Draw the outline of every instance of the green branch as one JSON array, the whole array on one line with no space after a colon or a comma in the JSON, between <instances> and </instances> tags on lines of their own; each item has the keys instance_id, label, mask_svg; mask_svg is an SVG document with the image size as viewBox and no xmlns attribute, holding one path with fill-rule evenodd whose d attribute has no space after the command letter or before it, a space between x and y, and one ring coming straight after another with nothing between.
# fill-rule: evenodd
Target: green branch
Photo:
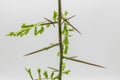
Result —
<instances>
[{"instance_id":1,"label":"green branch","mask_svg":"<svg viewBox=\"0 0 120 80\"><path fill-rule=\"evenodd\" d=\"M60 50L60 57L59 70L59 78L57 79L62 80L62 71L63 57L63 52L62 39L62 32L61 19L62 13L61 15L62 11L61 4L61 0L58 0L58 28L59 40L60 46L59 44Z\"/></svg>"}]
</instances>

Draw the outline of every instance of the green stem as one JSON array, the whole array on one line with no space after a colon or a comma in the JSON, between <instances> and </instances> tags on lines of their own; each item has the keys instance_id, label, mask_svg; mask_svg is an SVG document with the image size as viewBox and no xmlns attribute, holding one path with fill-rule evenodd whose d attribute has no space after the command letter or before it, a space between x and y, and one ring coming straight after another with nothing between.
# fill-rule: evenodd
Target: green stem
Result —
<instances>
[{"instance_id":1,"label":"green stem","mask_svg":"<svg viewBox=\"0 0 120 80\"><path fill-rule=\"evenodd\" d=\"M63 53L62 40L62 34L61 21L61 11L62 13L61 4L61 0L58 0L58 27L59 37L59 41L60 45L59 43L60 51L60 58L59 71L59 80L62 80L62 69L63 57Z\"/></svg>"}]
</instances>

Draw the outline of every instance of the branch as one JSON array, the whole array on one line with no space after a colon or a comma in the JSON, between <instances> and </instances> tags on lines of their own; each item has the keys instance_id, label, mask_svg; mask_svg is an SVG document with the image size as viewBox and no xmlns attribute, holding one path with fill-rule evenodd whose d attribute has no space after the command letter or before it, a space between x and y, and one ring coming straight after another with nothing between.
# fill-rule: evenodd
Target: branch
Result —
<instances>
[{"instance_id":1,"label":"branch","mask_svg":"<svg viewBox=\"0 0 120 80\"><path fill-rule=\"evenodd\" d=\"M105 67L95 64L84 61L75 59L68 57L62 57L64 58L68 60L69 60L82 63L89 65L98 67L102 68L106 68Z\"/></svg>"},{"instance_id":2,"label":"branch","mask_svg":"<svg viewBox=\"0 0 120 80\"><path fill-rule=\"evenodd\" d=\"M54 47L59 45L59 43L55 43L57 44L52 44L52 45L41 49L27 54L23 56L26 56L34 54L42 51L47 50Z\"/></svg>"}]
</instances>

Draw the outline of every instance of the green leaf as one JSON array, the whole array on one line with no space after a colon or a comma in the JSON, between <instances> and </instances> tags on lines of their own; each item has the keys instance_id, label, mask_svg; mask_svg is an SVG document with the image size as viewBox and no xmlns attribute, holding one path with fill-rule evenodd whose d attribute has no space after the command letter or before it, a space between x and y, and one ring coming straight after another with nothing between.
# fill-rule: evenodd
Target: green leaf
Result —
<instances>
[{"instance_id":1,"label":"green leaf","mask_svg":"<svg viewBox=\"0 0 120 80\"><path fill-rule=\"evenodd\" d=\"M41 69L38 69L38 73L42 72L41 71Z\"/></svg>"},{"instance_id":2,"label":"green leaf","mask_svg":"<svg viewBox=\"0 0 120 80\"><path fill-rule=\"evenodd\" d=\"M60 56L60 50L57 54L57 56Z\"/></svg>"},{"instance_id":3,"label":"green leaf","mask_svg":"<svg viewBox=\"0 0 120 80\"><path fill-rule=\"evenodd\" d=\"M46 71L45 70L43 74L45 78L48 78L48 72Z\"/></svg>"},{"instance_id":4,"label":"green leaf","mask_svg":"<svg viewBox=\"0 0 120 80\"><path fill-rule=\"evenodd\" d=\"M26 28L26 24L24 22L21 26L21 29Z\"/></svg>"},{"instance_id":5,"label":"green leaf","mask_svg":"<svg viewBox=\"0 0 120 80\"><path fill-rule=\"evenodd\" d=\"M52 79L54 75L54 71L52 71L51 76Z\"/></svg>"},{"instance_id":6,"label":"green leaf","mask_svg":"<svg viewBox=\"0 0 120 80\"><path fill-rule=\"evenodd\" d=\"M14 32L10 32L10 33L6 35L8 36L13 36L14 34Z\"/></svg>"},{"instance_id":7,"label":"green leaf","mask_svg":"<svg viewBox=\"0 0 120 80\"><path fill-rule=\"evenodd\" d=\"M53 13L53 20L56 21L57 19L58 14L55 10Z\"/></svg>"},{"instance_id":8,"label":"green leaf","mask_svg":"<svg viewBox=\"0 0 120 80\"><path fill-rule=\"evenodd\" d=\"M44 32L44 27L41 27L41 32Z\"/></svg>"},{"instance_id":9,"label":"green leaf","mask_svg":"<svg viewBox=\"0 0 120 80\"><path fill-rule=\"evenodd\" d=\"M37 34L42 34L44 31L44 27L42 26L40 30L38 30Z\"/></svg>"},{"instance_id":10,"label":"green leaf","mask_svg":"<svg viewBox=\"0 0 120 80\"><path fill-rule=\"evenodd\" d=\"M34 79L32 75L30 67L29 69L25 68L29 75L31 79L31 80L35 80Z\"/></svg>"},{"instance_id":11,"label":"green leaf","mask_svg":"<svg viewBox=\"0 0 120 80\"><path fill-rule=\"evenodd\" d=\"M20 36L21 32L19 30L16 34L16 36Z\"/></svg>"},{"instance_id":12,"label":"green leaf","mask_svg":"<svg viewBox=\"0 0 120 80\"><path fill-rule=\"evenodd\" d=\"M47 24L46 27L49 28L50 26L50 24Z\"/></svg>"},{"instance_id":13,"label":"green leaf","mask_svg":"<svg viewBox=\"0 0 120 80\"><path fill-rule=\"evenodd\" d=\"M38 80L41 80L41 74L40 76L41 70L41 69L36 70L38 71Z\"/></svg>"},{"instance_id":14,"label":"green leaf","mask_svg":"<svg viewBox=\"0 0 120 80\"><path fill-rule=\"evenodd\" d=\"M57 79L58 80L59 79L59 75L58 75L53 78L56 80Z\"/></svg>"},{"instance_id":15,"label":"green leaf","mask_svg":"<svg viewBox=\"0 0 120 80\"><path fill-rule=\"evenodd\" d=\"M68 13L65 9L64 15L67 16L68 14Z\"/></svg>"},{"instance_id":16,"label":"green leaf","mask_svg":"<svg viewBox=\"0 0 120 80\"><path fill-rule=\"evenodd\" d=\"M68 37L69 36L65 36L65 40L64 38L63 42L66 46L67 45L69 44Z\"/></svg>"},{"instance_id":17,"label":"green leaf","mask_svg":"<svg viewBox=\"0 0 120 80\"><path fill-rule=\"evenodd\" d=\"M70 70L67 70L63 72L64 74L68 75L70 72Z\"/></svg>"},{"instance_id":18,"label":"green leaf","mask_svg":"<svg viewBox=\"0 0 120 80\"><path fill-rule=\"evenodd\" d=\"M24 29L22 33L24 34L22 35L27 35L30 30L30 28L26 28L28 29Z\"/></svg>"},{"instance_id":19,"label":"green leaf","mask_svg":"<svg viewBox=\"0 0 120 80\"><path fill-rule=\"evenodd\" d=\"M37 34L37 27L35 25L34 32L35 37Z\"/></svg>"},{"instance_id":20,"label":"green leaf","mask_svg":"<svg viewBox=\"0 0 120 80\"><path fill-rule=\"evenodd\" d=\"M66 63L63 63L62 66L62 70L63 72L66 67Z\"/></svg>"},{"instance_id":21,"label":"green leaf","mask_svg":"<svg viewBox=\"0 0 120 80\"><path fill-rule=\"evenodd\" d=\"M66 45L65 47L64 54L68 54L68 46Z\"/></svg>"}]
</instances>

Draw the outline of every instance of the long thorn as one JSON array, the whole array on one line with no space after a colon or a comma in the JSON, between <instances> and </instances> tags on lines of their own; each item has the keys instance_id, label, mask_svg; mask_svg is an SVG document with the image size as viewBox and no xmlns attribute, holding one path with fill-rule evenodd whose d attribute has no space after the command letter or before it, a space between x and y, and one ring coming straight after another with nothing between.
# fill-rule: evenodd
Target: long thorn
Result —
<instances>
[{"instance_id":1,"label":"long thorn","mask_svg":"<svg viewBox=\"0 0 120 80\"><path fill-rule=\"evenodd\" d=\"M77 15L74 15L70 17L65 20L69 20L76 16ZM64 21L60 24L62 24L66 21L62 20Z\"/></svg>"},{"instance_id":2,"label":"long thorn","mask_svg":"<svg viewBox=\"0 0 120 80\"><path fill-rule=\"evenodd\" d=\"M42 51L47 50L54 47L59 45L59 43L55 43L57 44L52 44L52 45L41 49L27 54L23 56L26 56L34 54Z\"/></svg>"},{"instance_id":3,"label":"long thorn","mask_svg":"<svg viewBox=\"0 0 120 80\"><path fill-rule=\"evenodd\" d=\"M76 59L75 59L68 57L62 57L64 58L68 60L69 60L82 63L89 65L98 67L102 68L106 68L105 67L95 64L84 61Z\"/></svg>"},{"instance_id":4,"label":"long thorn","mask_svg":"<svg viewBox=\"0 0 120 80\"><path fill-rule=\"evenodd\" d=\"M70 17L66 20L68 20L76 16L77 15L74 15Z\"/></svg>"},{"instance_id":5,"label":"long thorn","mask_svg":"<svg viewBox=\"0 0 120 80\"><path fill-rule=\"evenodd\" d=\"M68 20L62 17L62 19L66 22L72 27L74 28L72 29L75 29L78 33L83 34L81 32L70 23L67 21Z\"/></svg>"},{"instance_id":6,"label":"long thorn","mask_svg":"<svg viewBox=\"0 0 120 80\"><path fill-rule=\"evenodd\" d=\"M46 20L52 24L53 24L54 28L55 27L54 22L53 22L50 20L46 18L45 17Z\"/></svg>"},{"instance_id":7,"label":"long thorn","mask_svg":"<svg viewBox=\"0 0 120 80\"><path fill-rule=\"evenodd\" d=\"M55 68L49 67L47 68L54 70L54 72L58 72L59 70Z\"/></svg>"}]
</instances>

